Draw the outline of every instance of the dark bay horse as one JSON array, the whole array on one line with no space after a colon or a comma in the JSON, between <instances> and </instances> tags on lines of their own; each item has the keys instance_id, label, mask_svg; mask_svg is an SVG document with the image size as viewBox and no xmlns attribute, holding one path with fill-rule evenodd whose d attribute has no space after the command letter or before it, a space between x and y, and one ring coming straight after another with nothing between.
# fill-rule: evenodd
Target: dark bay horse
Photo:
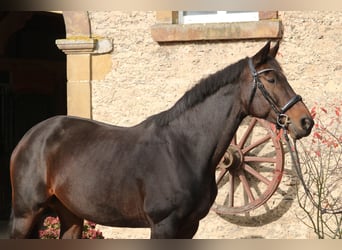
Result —
<instances>
[{"instance_id":1,"label":"dark bay horse","mask_svg":"<svg viewBox=\"0 0 342 250\"><path fill-rule=\"evenodd\" d=\"M109 125L91 120L65 116L53 117L38 124L28 131L18 144L12 154L11 160L12 202L11 229L10 238L28 238L37 237L37 230L42 213L48 208L56 212L61 222L60 238L80 238L84 219L105 225L119 227L151 227L151 238L192 238L197 230L201 219L206 216L216 196L215 170L243 118L249 115L266 119L287 129L292 137L298 139L309 134L313 125L313 121L308 110L300 98L292 89L275 57L279 47L279 42L272 49L269 42L251 58L247 57L201 80L191 89L170 109L150 117L136 126L127 128Z\"/></svg>"}]
</instances>

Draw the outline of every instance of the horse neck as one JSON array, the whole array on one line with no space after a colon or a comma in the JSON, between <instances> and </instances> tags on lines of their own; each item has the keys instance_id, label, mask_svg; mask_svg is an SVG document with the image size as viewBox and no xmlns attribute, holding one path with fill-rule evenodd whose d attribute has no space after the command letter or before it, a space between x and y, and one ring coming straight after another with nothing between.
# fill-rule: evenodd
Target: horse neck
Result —
<instances>
[{"instance_id":1,"label":"horse neck","mask_svg":"<svg viewBox=\"0 0 342 250\"><path fill-rule=\"evenodd\" d=\"M178 118L169 125L180 134L184 141L188 144L189 148L187 151L193 151L193 155L198 165L207 165L209 158L209 163L213 168L217 165L227 148L240 123L245 116L240 101L240 89L239 84L228 84L221 88L215 93L209 96L203 101L185 112Z\"/></svg>"}]
</instances>

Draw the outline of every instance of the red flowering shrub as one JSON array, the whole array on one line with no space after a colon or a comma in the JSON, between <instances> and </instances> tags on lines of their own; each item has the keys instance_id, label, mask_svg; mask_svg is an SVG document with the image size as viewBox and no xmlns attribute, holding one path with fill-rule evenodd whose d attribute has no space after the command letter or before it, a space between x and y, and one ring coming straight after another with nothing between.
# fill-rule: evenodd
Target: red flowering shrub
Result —
<instances>
[{"instance_id":1,"label":"red flowering shrub","mask_svg":"<svg viewBox=\"0 0 342 250\"><path fill-rule=\"evenodd\" d=\"M317 145L318 142L320 145L329 148L333 147L334 148L338 148L342 143L342 134L340 134L341 118L341 108L342 102L340 101L335 104L330 111L330 119L329 117L327 109L322 107L316 106L312 108L311 113L315 121L315 125L313 131L312 145ZM319 151L315 151L316 155L320 157L322 153ZM331 117L331 113L336 115ZM319 147L318 150L323 148Z\"/></svg>"},{"instance_id":2,"label":"red flowering shrub","mask_svg":"<svg viewBox=\"0 0 342 250\"><path fill-rule=\"evenodd\" d=\"M310 112L315 121L315 124L310 137L305 138L300 141L299 153L301 157L301 166L306 184L312 195L313 201L309 199L305 192L298 192L298 199L299 205L304 211L305 216L298 216L302 222L313 229L318 238L342 238L342 198L341 194L342 190L342 128L341 124L342 120L342 100L335 100L324 107L317 102Z\"/></svg>"},{"instance_id":3,"label":"red flowering shrub","mask_svg":"<svg viewBox=\"0 0 342 250\"><path fill-rule=\"evenodd\" d=\"M60 230L60 222L58 217L54 217L50 216L51 217L46 217L43 224L43 229L39 231L39 237L42 239L57 239L59 238ZM104 239L104 238L101 231L95 229L96 225L95 223L87 221L86 220L83 227L82 238L83 239Z\"/></svg>"},{"instance_id":4,"label":"red flowering shrub","mask_svg":"<svg viewBox=\"0 0 342 250\"><path fill-rule=\"evenodd\" d=\"M46 217L43 224L43 230L40 230L39 233L39 238L44 239L57 239L59 238L60 228L60 223L58 217L54 217L50 216L51 217Z\"/></svg>"},{"instance_id":5,"label":"red flowering shrub","mask_svg":"<svg viewBox=\"0 0 342 250\"><path fill-rule=\"evenodd\" d=\"M96 225L94 222L86 221L85 221L83 229L82 238L85 239L104 239L104 238L101 231L95 229Z\"/></svg>"}]
</instances>

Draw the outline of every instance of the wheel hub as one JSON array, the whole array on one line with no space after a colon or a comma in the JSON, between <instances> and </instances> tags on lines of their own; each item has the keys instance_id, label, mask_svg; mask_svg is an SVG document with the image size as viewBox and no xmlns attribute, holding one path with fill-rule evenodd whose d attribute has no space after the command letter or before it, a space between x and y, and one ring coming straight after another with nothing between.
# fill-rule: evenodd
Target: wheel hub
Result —
<instances>
[{"instance_id":1,"label":"wheel hub","mask_svg":"<svg viewBox=\"0 0 342 250\"><path fill-rule=\"evenodd\" d=\"M239 168L242 164L244 159L242 151L235 145L233 145L231 144L225 153L223 159L224 167L227 169L231 170L235 170Z\"/></svg>"}]
</instances>

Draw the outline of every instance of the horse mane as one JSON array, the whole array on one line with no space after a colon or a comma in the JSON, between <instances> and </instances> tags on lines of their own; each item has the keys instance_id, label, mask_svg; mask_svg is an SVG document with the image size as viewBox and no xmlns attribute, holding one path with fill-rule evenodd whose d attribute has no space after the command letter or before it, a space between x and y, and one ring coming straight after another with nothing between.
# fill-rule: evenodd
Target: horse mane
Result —
<instances>
[{"instance_id":1,"label":"horse mane","mask_svg":"<svg viewBox=\"0 0 342 250\"><path fill-rule=\"evenodd\" d=\"M228 84L236 82L239 78L241 74L247 63L247 58L244 58L235 63L232 64L202 79L189 90L169 109L157 114L151 116L143 122L149 124L154 123L160 126L165 126L178 117L187 110L202 102L209 96L214 94L222 87Z\"/></svg>"}]
</instances>

